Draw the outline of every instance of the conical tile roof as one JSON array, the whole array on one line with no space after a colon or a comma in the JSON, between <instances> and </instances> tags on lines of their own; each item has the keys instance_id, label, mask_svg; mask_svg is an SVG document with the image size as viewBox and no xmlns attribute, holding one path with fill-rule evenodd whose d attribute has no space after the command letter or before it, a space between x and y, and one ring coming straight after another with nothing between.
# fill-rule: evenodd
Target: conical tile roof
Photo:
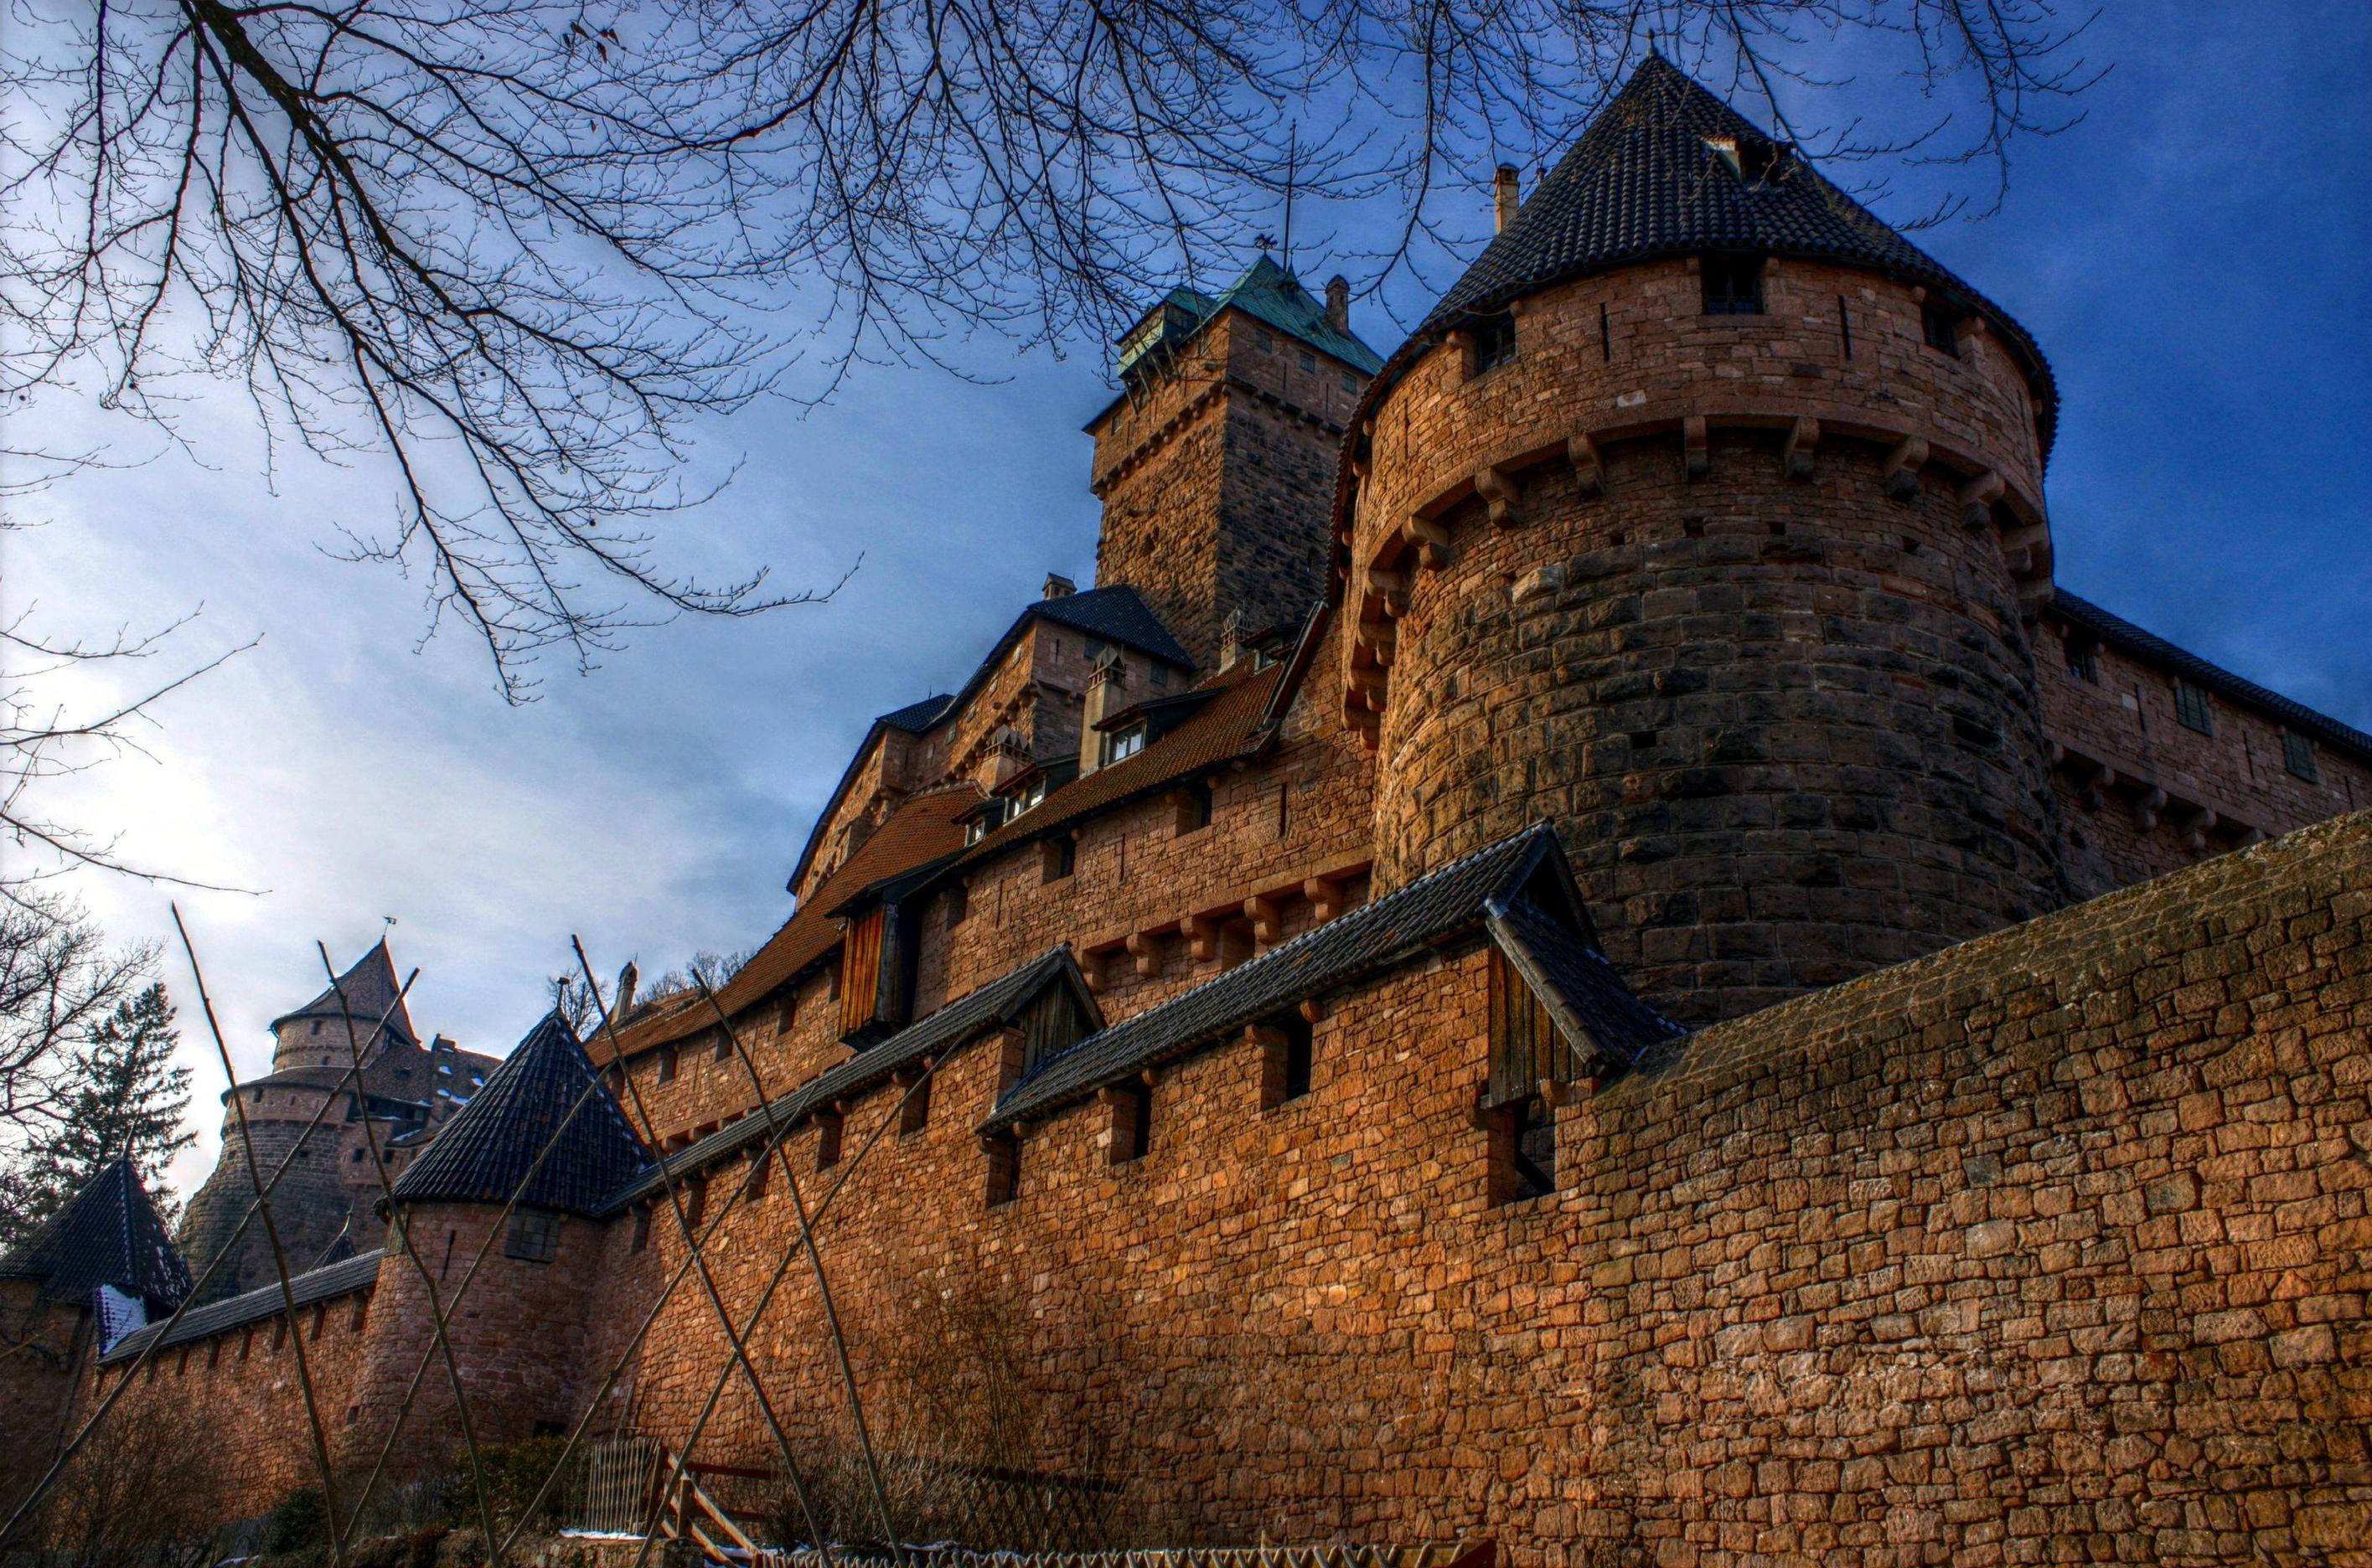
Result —
<instances>
[{"instance_id":1,"label":"conical tile roof","mask_svg":"<svg viewBox=\"0 0 2372 1568\"><path fill-rule=\"evenodd\" d=\"M0 1260L0 1278L40 1281L45 1296L57 1301L80 1300L103 1284L145 1300L152 1311L169 1311L192 1288L189 1270L129 1159L118 1158L108 1165L29 1239Z\"/></svg>"},{"instance_id":2,"label":"conical tile roof","mask_svg":"<svg viewBox=\"0 0 2372 1568\"><path fill-rule=\"evenodd\" d=\"M380 940L332 984L303 1007L273 1020L271 1027L276 1030L282 1023L308 1018L341 1020L350 1012L359 1030L367 1028L384 1014L388 1016L385 1033L416 1046L420 1041L400 996L401 988L385 939Z\"/></svg>"},{"instance_id":3,"label":"conical tile roof","mask_svg":"<svg viewBox=\"0 0 2372 1568\"><path fill-rule=\"evenodd\" d=\"M1992 319L2028 358L2047 428L2055 397L2042 354L2017 322L1820 174L1800 154L1768 134L1657 53L1649 56L1519 208L1515 217L1448 291L1394 360L1394 367L1464 317L1490 312L1557 282L1660 257L1727 250L1848 262L1953 292Z\"/></svg>"},{"instance_id":4,"label":"conical tile roof","mask_svg":"<svg viewBox=\"0 0 2372 1568\"><path fill-rule=\"evenodd\" d=\"M391 1193L398 1202L444 1201L504 1203L517 1191L520 1204L592 1214L605 1198L652 1162L565 1021L555 1010L538 1024L395 1181ZM538 1167L537 1160L548 1141L554 1145Z\"/></svg>"}]
</instances>

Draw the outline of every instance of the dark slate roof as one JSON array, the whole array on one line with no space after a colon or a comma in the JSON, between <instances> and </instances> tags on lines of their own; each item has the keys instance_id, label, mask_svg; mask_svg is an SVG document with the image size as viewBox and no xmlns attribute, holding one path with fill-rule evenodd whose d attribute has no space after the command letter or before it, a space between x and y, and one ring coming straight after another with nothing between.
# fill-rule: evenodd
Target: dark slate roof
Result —
<instances>
[{"instance_id":1,"label":"dark slate roof","mask_svg":"<svg viewBox=\"0 0 2372 1568\"><path fill-rule=\"evenodd\" d=\"M331 986L306 1005L272 1021L272 1029L290 1020L311 1018L342 1021L350 1013L359 1032L370 1028L383 1015L387 1015L386 1033L416 1046L420 1041L400 996L401 989L385 939L380 940Z\"/></svg>"},{"instance_id":2,"label":"dark slate roof","mask_svg":"<svg viewBox=\"0 0 2372 1568\"><path fill-rule=\"evenodd\" d=\"M1045 1061L1002 1098L988 1121L992 1127L1039 1114L1090 1094L1096 1088L1224 1039L1252 1024L1362 976L1402 963L1447 937L1482 924L1517 893L1546 880L1566 914L1552 945L1595 947L1596 941L1551 827L1541 823L1320 925L1172 999L1116 1025ZM1640 1046L1634 1028L1662 1039L1672 1028L1644 1008L1599 994L1609 987L1628 995L1610 968L1599 974L1575 958L1559 968L1559 981L1582 993L1586 1015L1610 1032L1600 1044L1627 1063ZM1531 940L1549 942L1548 930L1526 927Z\"/></svg>"},{"instance_id":3,"label":"dark slate roof","mask_svg":"<svg viewBox=\"0 0 2372 1568\"><path fill-rule=\"evenodd\" d=\"M2055 592L2046 610L2091 633L2105 644L2278 719L2287 726L2350 752L2362 761L2372 761L2372 736L2218 667L2062 588Z\"/></svg>"},{"instance_id":4,"label":"dark slate roof","mask_svg":"<svg viewBox=\"0 0 2372 1568\"><path fill-rule=\"evenodd\" d=\"M1146 652L1182 669L1192 670L1196 663L1154 615L1133 587L1116 585L1036 601L1026 607L981 662L958 694L926 699L873 720L819 815L787 880L785 889L796 892L822 843L822 837L839 805L886 726L919 734L962 708L971 696L994 675L1033 619L1045 619L1093 636Z\"/></svg>"},{"instance_id":5,"label":"dark slate roof","mask_svg":"<svg viewBox=\"0 0 2372 1568\"><path fill-rule=\"evenodd\" d=\"M770 1103L772 1125L794 1124L819 1107L868 1089L924 1057L938 1054L989 1029L1016 1020L1050 985L1067 988L1092 1029L1101 1027L1101 1014L1066 944L948 1004L904 1029ZM763 1141L771 1121L768 1112L754 1112L668 1157L667 1169L680 1179ZM605 1207L617 1208L665 1191L665 1182L656 1167L620 1187Z\"/></svg>"},{"instance_id":6,"label":"dark slate roof","mask_svg":"<svg viewBox=\"0 0 2372 1568\"><path fill-rule=\"evenodd\" d=\"M179 1345L280 1316L284 1306L281 1285L276 1279L272 1283L224 1300L191 1308L168 1331L162 1321L122 1337L103 1354L102 1361L110 1365L137 1355L154 1341L164 1346ZM383 1250L374 1249L292 1277L288 1283L294 1304L298 1309L374 1286Z\"/></svg>"},{"instance_id":7,"label":"dark slate roof","mask_svg":"<svg viewBox=\"0 0 2372 1568\"><path fill-rule=\"evenodd\" d=\"M944 716L953 701L951 693L938 693L878 716L874 722L878 726L917 734L924 732Z\"/></svg>"},{"instance_id":8,"label":"dark slate roof","mask_svg":"<svg viewBox=\"0 0 2372 1568\"><path fill-rule=\"evenodd\" d=\"M1109 641L1117 642L1152 655L1181 668L1193 669L1195 662L1161 623L1133 587L1122 585L1091 589L1032 602L1023 612L1023 617L1041 617ZM966 690L990 674L1018 631L1018 624L983 664L983 675L976 675ZM960 696L949 700L950 709L960 704Z\"/></svg>"},{"instance_id":9,"label":"dark slate roof","mask_svg":"<svg viewBox=\"0 0 2372 1568\"><path fill-rule=\"evenodd\" d=\"M1635 995L1596 946L1574 940L1570 927L1523 895L1495 901L1487 921L1495 941L1546 1005L1568 1040L1594 1045L1599 1054L1622 1065L1635 1064L1646 1050L1687 1032Z\"/></svg>"},{"instance_id":10,"label":"dark slate roof","mask_svg":"<svg viewBox=\"0 0 2372 1568\"><path fill-rule=\"evenodd\" d=\"M352 1233L351 1213L336 1236L314 1260L313 1268L320 1269L355 1257L358 1253Z\"/></svg>"},{"instance_id":11,"label":"dark slate roof","mask_svg":"<svg viewBox=\"0 0 2372 1568\"><path fill-rule=\"evenodd\" d=\"M120 1157L107 1165L63 1207L0 1262L0 1279L41 1281L41 1295L52 1300L80 1302L103 1284L145 1300L153 1310L168 1311L191 1292L192 1281L187 1267L130 1160Z\"/></svg>"},{"instance_id":12,"label":"dark slate roof","mask_svg":"<svg viewBox=\"0 0 2372 1568\"><path fill-rule=\"evenodd\" d=\"M565 1021L554 1011L540 1022L396 1179L391 1193L398 1202L450 1201L504 1203L517 1194L520 1204L585 1213L597 1212L607 1195L652 1162ZM538 1156L557 1132L557 1142L539 1167Z\"/></svg>"}]
</instances>

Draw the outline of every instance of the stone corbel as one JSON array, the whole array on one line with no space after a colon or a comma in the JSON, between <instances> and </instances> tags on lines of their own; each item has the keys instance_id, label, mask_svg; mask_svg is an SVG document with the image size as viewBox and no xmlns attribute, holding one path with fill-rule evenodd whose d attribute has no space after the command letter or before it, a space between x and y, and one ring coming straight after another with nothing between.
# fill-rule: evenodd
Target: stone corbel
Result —
<instances>
[{"instance_id":1,"label":"stone corbel","mask_svg":"<svg viewBox=\"0 0 2372 1568\"><path fill-rule=\"evenodd\" d=\"M1140 978L1150 979L1158 975L1161 962L1160 938L1154 934L1146 932L1129 933L1124 941L1125 949L1133 957L1135 974Z\"/></svg>"},{"instance_id":2,"label":"stone corbel","mask_svg":"<svg viewBox=\"0 0 2372 1568\"><path fill-rule=\"evenodd\" d=\"M1197 961L1208 961L1216 957L1221 927L1217 922L1203 915L1189 914L1180 920L1180 929L1190 942L1192 958Z\"/></svg>"},{"instance_id":3,"label":"stone corbel","mask_svg":"<svg viewBox=\"0 0 2372 1568\"><path fill-rule=\"evenodd\" d=\"M1281 934L1281 919L1279 908L1271 898L1255 894L1244 900L1243 910L1245 917L1252 922L1256 939L1262 943L1273 943L1278 940Z\"/></svg>"},{"instance_id":4,"label":"stone corbel","mask_svg":"<svg viewBox=\"0 0 2372 1568\"><path fill-rule=\"evenodd\" d=\"M1369 590L1378 598L1385 616L1394 619L1403 617L1407 612L1411 582L1408 573L1370 566L1367 575Z\"/></svg>"},{"instance_id":5,"label":"stone corbel","mask_svg":"<svg viewBox=\"0 0 2372 1568\"><path fill-rule=\"evenodd\" d=\"M1783 447L1781 471L1787 480L1808 481L1814 474L1815 456L1820 435L1820 422L1809 417L1798 417L1793 423Z\"/></svg>"},{"instance_id":6,"label":"stone corbel","mask_svg":"<svg viewBox=\"0 0 2372 1568\"><path fill-rule=\"evenodd\" d=\"M1427 569L1438 571L1454 563L1455 555L1448 530L1436 520L1412 515L1403 525L1402 535L1404 540L1417 551L1421 564Z\"/></svg>"},{"instance_id":7,"label":"stone corbel","mask_svg":"<svg viewBox=\"0 0 2372 1568\"><path fill-rule=\"evenodd\" d=\"M1313 906L1316 918L1320 923L1332 920L1341 913L1343 906L1343 891L1338 884L1324 877L1311 877L1303 882L1303 895Z\"/></svg>"},{"instance_id":8,"label":"stone corbel","mask_svg":"<svg viewBox=\"0 0 2372 1568\"><path fill-rule=\"evenodd\" d=\"M2134 810L2136 826L2143 831L2154 830L2158 825L2160 812L2166 807L2168 797L2162 789L2153 787L2145 791L2134 802Z\"/></svg>"},{"instance_id":9,"label":"stone corbel","mask_svg":"<svg viewBox=\"0 0 2372 1568\"><path fill-rule=\"evenodd\" d=\"M1960 483L1956 494L1963 525L1973 530L1989 526L1992 520L1992 508L2005 494L2006 485L1998 470L1988 470Z\"/></svg>"},{"instance_id":10,"label":"stone corbel","mask_svg":"<svg viewBox=\"0 0 2372 1568\"><path fill-rule=\"evenodd\" d=\"M1690 415L1682 420L1683 467L1686 478L1692 481L1704 478L1709 471L1709 438L1707 419L1702 415Z\"/></svg>"},{"instance_id":11,"label":"stone corbel","mask_svg":"<svg viewBox=\"0 0 2372 1568\"><path fill-rule=\"evenodd\" d=\"M2087 807L2096 811L2103 808L2108 792L2114 787L2117 778L2114 769L2103 764L2099 769L2087 785L2085 798Z\"/></svg>"},{"instance_id":12,"label":"stone corbel","mask_svg":"<svg viewBox=\"0 0 2372 1568\"><path fill-rule=\"evenodd\" d=\"M2193 854L2204 854L2207 847L2206 834L2218 825L2218 815L2211 808L2203 807L2184 820L2181 830L2184 846Z\"/></svg>"},{"instance_id":13,"label":"stone corbel","mask_svg":"<svg viewBox=\"0 0 2372 1568\"><path fill-rule=\"evenodd\" d=\"M1517 508L1517 492L1510 478L1495 467L1487 465L1477 471L1474 480L1475 491L1485 503L1490 522L1497 527L1512 527L1520 524L1521 518Z\"/></svg>"},{"instance_id":14,"label":"stone corbel","mask_svg":"<svg viewBox=\"0 0 2372 1568\"><path fill-rule=\"evenodd\" d=\"M1899 501L1907 501L1915 497L1920 490L1920 470L1929 459L1929 444L1923 438L1913 435L1904 438L1892 448L1886 460L1885 482L1889 495Z\"/></svg>"},{"instance_id":15,"label":"stone corbel","mask_svg":"<svg viewBox=\"0 0 2372 1568\"><path fill-rule=\"evenodd\" d=\"M1605 489L1605 470L1601 457L1588 435L1577 433L1568 437L1566 452L1579 494L1586 498L1602 496Z\"/></svg>"},{"instance_id":16,"label":"stone corbel","mask_svg":"<svg viewBox=\"0 0 2372 1568\"><path fill-rule=\"evenodd\" d=\"M1397 633L1395 623L1389 619L1369 619L1359 621L1356 638L1360 645L1366 648L1380 665L1389 666L1396 650Z\"/></svg>"},{"instance_id":17,"label":"stone corbel","mask_svg":"<svg viewBox=\"0 0 2372 1568\"><path fill-rule=\"evenodd\" d=\"M1100 994L1107 989L1106 959L1110 956L1108 952L1089 950L1082 953L1079 959L1083 977L1090 994Z\"/></svg>"}]
</instances>

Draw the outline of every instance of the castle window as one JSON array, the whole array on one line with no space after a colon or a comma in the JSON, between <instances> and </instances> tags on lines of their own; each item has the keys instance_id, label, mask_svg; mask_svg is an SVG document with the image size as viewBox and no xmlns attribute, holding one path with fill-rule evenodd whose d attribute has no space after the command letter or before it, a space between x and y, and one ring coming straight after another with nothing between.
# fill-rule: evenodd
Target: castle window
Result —
<instances>
[{"instance_id":1,"label":"castle window","mask_svg":"<svg viewBox=\"0 0 2372 1568\"><path fill-rule=\"evenodd\" d=\"M556 1256L560 1220L557 1214L547 1210L520 1208L514 1213L506 1240L505 1254L511 1259L540 1264L552 1262Z\"/></svg>"},{"instance_id":2,"label":"castle window","mask_svg":"<svg viewBox=\"0 0 2372 1568\"><path fill-rule=\"evenodd\" d=\"M713 1061L722 1063L730 1061L733 1053L731 1035L721 1026L714 1048Z\"/></svg>"},{"instance_id":3,"label":"castle window","mask_svg":"<svg viewBox=\"0 0 2372 1568\"><path fill-rule=\"evenodd\" d=\"M766 1193L770 1171L767 1144L762 1143L751 1151L750 1167L744 1190L745 1198L753 1202L762 1199Z\"/></svg>"},{"instance_id":4,"label":"castle window","mask_svg":"<svg viewBox=\"0 0 2372 1568\"><path fill-rule=\"evenodd\" d=\"M820 1132L817 1148L817 1167L819 1170L829 1168L837 1164L841 1158L843 1119L835 1112L820 1112L815 1118Z\"/></svg>"},{"instance_id":5,"label":"castle window","mask_svg":"<svg viewBox=\"0 0 2372 1568\"><path fill-rule=\"evenodd\" d=\"M1273 335L1265 330L1256 330L1254 334L1256 346L1262 353L1273 352L1275 344Z\"/></svg>"},{"instance_id":6,"label":"castle window","mask_svg":"<svg viewBox=\"0 0 2372 1568\"><path fill-rule=\"evenodd\" d=\"M1255 1032L1266 1053L1262 1075L1262 1109L1270 1109L1307 1096L1310 1091L1313 1057L1313 1031L1310 1023L1296 1010L1275 1016Z\"/></svg>"},{"instance_id":7,"label":"castle window","mask_svg":"<svg viewBox=\"0 0 2372 1568\"><path fill-rule=\"evenodd\" d=\"M901 1137L922 1132L928 1124L933 1080L932 1075L926 1071L907 1089L901 1104L899 1131Z\"/></svg>"},{"instance_id":8,"label":"castle window","mask_svg":"<svg viewBox=\"0 0 2372 1568\"><path fill-rule=\"evenodd\" d=\"M1703 310L1707 315L1763 314L1763 259L1758 255L1715 253L1703 256L1700 261Z\"/></svg>"},{"instance_id":9,"label":"castle window","mask_svg":"<svg viewBox=\"0 0 2372 1568\"><path fill-rule=\"evenodd\" d=\"M705 1175L692 1175L682 1183L681 1191L684 1222L687 1227L699 1225L704 1215L708 1184Z\"/></svg>"},{"instance_id":10,"label":"castle window","mask_svg":"<svg viewBox=\"0 0 2372 1568\"><path fill-rule=\"evenodd\" d=\"M1309 372L1315 372L1318 367L1315 354L1306 349L1299 352L1298 357L1301 369Z\"/></svg>"},{"instance_id":11,"label":"castle window","mask_svg":"<svg viewBox=\"0 0 2372 1568\"><path fill-rule=\"evenodd\" d=\"M1341 374L1340 378L1343 390L1348 394L1356 395L1360 389L1357 379L1352 373L1345 371Z\"/></svg>"},{"instance_id":12,"label":"castle window","mask_svg":"<svg viewBox=\"0 0 2372 1568\"><path fill-rule=\"evenodd\" d=\"M2320 780L2313 743L2310 738L2292 730L2284 729L2281 735L2285 766L2291 774L2309 784L2319 784Z\"/></svg>"},{"instance_id":13,"label":"castle window","mask_svg":"<svg viewBox=\"0 0 2372 1568\"><path fill-rule=\"evenodd\" d=\"M1140 1080L1133 1084L1107 1089L1101 1094L1110 1111L1109 1137L1109 1163L1113 1166L1133 1163L1151 1152L1153 1126L1153 1092L1151 1085Z\"/></svg>"},{"instance_id":14,"label":"castle window","mask_svg":"<svg viewBox=\"0 0 2372 1568\"><path fill-rule=\"evenodd\" d=\"M1544 1098L1530 1095L1518 1101L1493 1109L1488 1119L1491 1143L1490 1202L1494 1206L1527 1201L1556 1191L1554 1119Z\"/></svg>"},{"instance_id":15,"label":"castle window","mask_svg":"<svg viewBox=\"0 0 2372 1568\"><path fill-rule=\"evenodd\" d=\"M1489 1201L1494 1205L1522 1201L1554 1190L1555 1155L1554 1120L1550 1099L1558 1086L1579 1076L1580 1062L1528 982L1495 947L1490 950L1488 976L1489 1074L1482 1105L1489 1141Z\"/></svg>"},{"instance_id":16,"label":"castle window","mask_svg":"<svg viewBox=\"0 0 2372 1568\"><path fill-rule=\"evenodd\" d=\"M1960 311L1955 305L1930 296L1922 305L1923 330L1927 346L1957 357L1960 351Z\"/></svg>"},{"instance_id":17,"label":"castle window","mask_svg":"<svg viewBox=\"0 0 2372 1568\"><path fill-rule=\"evenodd\" d=\"M657 1081L661 1084L672 1082L677 1076L679 1066L679 1055L675 1047L670 1046L662 1050L659 1055Z\"/></svg>"},{"instance_id":18,"label":"castle window","mask_svg":"<svg viewBox=\"0 0 2372 1568\"><path fill-rule=\"evenodd\" d=\"M1143 749L1145 741L1146 726L1141 722L1108 735L1103 743L1103 764L1108 766L1135 755Z\"/></svg>"},{"instance_id":19,"label":"castle window","mask_svg":"<svg viewBox=\"0 0 2372 1568\"><path fill-rule=\"evenodd\" d=\"M1511 312L1503 312L1479 319L1469 329L1471 340L1471 358L1470 375L1478 376L1513 360L1518 355L1515 318Z\"/></svg>"},{"instance_id":20,"label":"castle window","mask_svg":"<svg viewBox=\"0 0 2372 1568\"><path fill-rule=\"evenodd\" d=\"M1020 1170L1020 1139L1008 1134L983 1138L987 1164L986 1204L991 1208L1011 1203L1017 1198Z\"/></svg>"},{"instance_id":21,"label":"castle window","mask_svg":"<svg viewBox=\"0 0 2372 1568\"><path fill-rule=\"evenodd\" d=\"M2099 680L2097 641L2086 636L2071 633L2064 639L2066 668L2071 675L2088 683L2098 684Z\"/></svg>"},{"instance_id":22,"label":"castle window","mask_svg":"<svg viewBox=\"0 0 2372 1568\"><path fill-rule=\"evenodd\" d=\"M968 914L968 888L959 881L948 889L943 896L946 912L945 920L946 928L951 930L963 923Z\"/></svg>"},{"instance_id":23,"label":"castle window","mask_svg":"<svg viewBox=\"0 0 2372 1568\"><path fill-rule=\"evenodd\" d=\"M2205 735L2213 735L2213 721L2208 694L2203 687L2179 677L2174 681L2175 710L2178 722L2186 727Z\"/></svg>"},{"instance_id":24,"label":"castle window","mask_svg":"<svg viewBox=\"0 0 2372 1568\"><path fill-rule=\"evenodd\" d=\"M1200 830L1211 825L1213 811L1213 792L1207 781L1196 780L1173 791L1172 799L1175 809L1175 832L1181 835Z\"/></svg>"},{"instance_id":25,"label":"castle window","mask_svg":"<svg viewBox=\"0 0 2372 1568\"><path fill-rule=\"evenodd\" d=\"M1042 884L1068 878L1073 875L1076 867L1076 843L1074 835L1064 833L1039 842Z\"/></svg>"},{"instance_id":26,"label":"castle window","mask_svg":"<svg viewBox=\"0 0 2372 1568\"><path fill-rule=\"evenodd\" d=\"M636 1206L633 1212L633 1226L630 1249L638 1253L645 1249L648 1246L651 1220L651 1207L647 1202Z\"/></svg>"},{"instance_id":27,"label":"castle window","mask_svg":"<svg viewBox=\"0 0 2372 1568\"><path fill-rule=\"evenodd\" d=\"M320 1020L317 1019L311 1022L309 1033L317 1036L321 1030L322 1025Z\"/></svg>"}]
</instances>

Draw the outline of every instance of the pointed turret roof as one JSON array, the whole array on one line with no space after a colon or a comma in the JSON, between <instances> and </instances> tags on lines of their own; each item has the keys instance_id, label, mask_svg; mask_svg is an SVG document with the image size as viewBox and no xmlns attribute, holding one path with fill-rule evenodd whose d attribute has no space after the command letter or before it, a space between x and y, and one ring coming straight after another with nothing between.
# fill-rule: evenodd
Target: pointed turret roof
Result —
<instances>
[{"instance_id":1,"label":"pointed turret roof","mask_svg":"<svg viewBox=\"0 0 2372 1568\"><path fill-rule=\"evenodd\" d=\"M401 997L401 987L384 937L329 987L304 1006L272 1021L273 1030L288 1021L310 1018L341 1021L350 1012L359 1030L367 1028L384 1014L388 1015L386 1033L414 1046L420 1043Z\"/></svg>"},{"instance_id":2,"label":"pointed turret roof","mask_svg":"<svg viewBox=\"0 0 2372 1568\"><path fill-rule=\"evenodd\" d=\"M0 1260L0 1278L41 1281L43 1295L52 1300L77 1301L103 1284L145 1300L152 1311L169 1311L192 1290L191 1273L130 1160L120 1157L108 1165L23 1244Z\"/></svg>"},{"instance_id":3,"label":"pointed turret roof","mask_svg":"<svg viewBox=\"0 0 2372 1568\"><path fill-rule=\"evenodd\" d=\"M1367 374L1371 375L1381 366L1381 357L1353 331L1336 327L1326 318L1324 307L1292 273L1263 253L1230 285L1215 296L1202 301L1202 313L1206 320L1233 307Z\"/></svg>"},{"instance_id":4,"label":"pointed turret roof","mask_svg":"<svg viewBox=\"0 0 2372 1568\"><path fill-rule=\"evenodd\" d=\"M391 1193L398 1202L444 1201L504 1203L517 1191L521 1204L586 1213L598 1211L604 1198L652 1162L568 1025L555 1009L537 1025L395 1181ZM539 1167L536 1161L549 1140L554 1144Z\"/></svg>"},{"instance_id":5,"label":"pointed turret roof","mask_svg":"<svg viewBox=\"0 0 2372 1568\"><path fill-rule=\"evenodd\" d=\"M1545 178L1510 222L1451 287L1393 360L1396 366L1443 331L1560 281L1659 257L1726 250L1844 261L1953 292L1987 316L2029 360L2047 442L2054 397L2047 365L2034 342L2014 319L1820 174L1796 148L1777 141L1659 54L1651 54Z\"/></svg>"}]
</instances>

